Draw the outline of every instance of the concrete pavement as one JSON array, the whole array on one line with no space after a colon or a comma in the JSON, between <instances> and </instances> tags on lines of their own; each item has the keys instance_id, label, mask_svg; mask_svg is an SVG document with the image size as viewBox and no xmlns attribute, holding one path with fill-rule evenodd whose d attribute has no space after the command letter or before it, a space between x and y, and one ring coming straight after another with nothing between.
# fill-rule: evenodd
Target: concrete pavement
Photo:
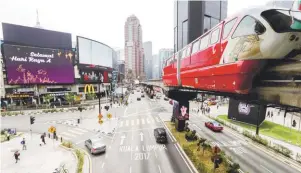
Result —
<instances>
[{"instance_id":1,"label":"concrete pavement","mask_svg":"<svg viewBox=\"0 0 301 173\"><path fill-rule=\"evenodd\" d=\"M46 145L39 146L41 143L40 134L33 134L31 139L30 134L24 134L23 136L15 138L7 142L1 143L1 172L6 173L23 173L27 172L34 173L48 172L50 173L55 171L55 168L59 168L60 164L65 164L65 168L71 173L75 172L77 164L75 156L71 152L59 147L60 142L56 142L46 140ZM18 149L20 152L20 160L15 164L14 154L13 150ZM20 143L24 136L26 140L27 150L22 150L22 147Z\"/></svg>"}]
</instances>

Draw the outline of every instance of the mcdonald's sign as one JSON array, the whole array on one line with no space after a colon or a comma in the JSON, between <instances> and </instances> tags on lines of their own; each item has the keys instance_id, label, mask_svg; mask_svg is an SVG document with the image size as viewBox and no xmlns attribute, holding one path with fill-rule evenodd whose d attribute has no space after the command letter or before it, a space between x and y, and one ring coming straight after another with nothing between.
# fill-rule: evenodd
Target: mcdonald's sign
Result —
<instances>
[{"instance_id":1,"label":"mcdonald's sign","mask_svg":"<svg viewBox=\"0 0 301 173\"><path fill-rule=\"evenodd\" d=\"M91 84L86 84L84 88L84 92L85 94L88 93L95 93L94 86ZM87 93L87 91L88 91L88 92Z\"/></svg>"}]
</instances>

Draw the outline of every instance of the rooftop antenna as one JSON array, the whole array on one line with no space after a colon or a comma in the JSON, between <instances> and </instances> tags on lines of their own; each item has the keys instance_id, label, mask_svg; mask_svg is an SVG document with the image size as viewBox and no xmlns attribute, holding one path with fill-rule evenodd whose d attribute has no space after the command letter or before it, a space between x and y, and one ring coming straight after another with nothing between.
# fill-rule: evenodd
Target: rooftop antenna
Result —
<instances>
[{"instance_id":1,"label":"rooftop antenna","mask_svg":"<svg viewBox=\"0 0 301 173\"><path fill-rule=\"evenodd\" d=\"M37 14L36 21L36 26L37 28L41 28L39 20L39 13L37 8L36 13Z\"/></svg>"}]
</instances>

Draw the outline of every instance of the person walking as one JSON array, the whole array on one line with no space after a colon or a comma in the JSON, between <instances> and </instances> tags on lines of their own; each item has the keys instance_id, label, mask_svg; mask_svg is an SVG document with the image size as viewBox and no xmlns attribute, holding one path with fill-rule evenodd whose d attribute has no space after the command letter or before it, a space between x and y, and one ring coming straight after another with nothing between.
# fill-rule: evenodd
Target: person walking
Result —
<instances>
[{"instance_id":1,"label":"person walking","mask_svg":"<svg viewBox=\"0 0 301 173\"><path fill-rule=\"evenodd\" d=\"M45 145L46 145L45 138L46 134L45 136L45 133L41 135L42 144L43 142L44 144Z\"/></svg>"},{"instance_id":2,"label":"person walking","mask_svg":"<svg viewBox=\"0 0 301 173\"><path fill-rule=\"evenodd\" d=\"M19 162L17 161L21 159L19 157L20 155L20 154L17 150L14 154L14 155L16 162L15 163Z\"/></svg>"},{"instance_id":3,"label":"person walking","mask_svg":"<svg viewBox=\"0 0 301 173\"><path fill-rule=\"evenodd\" d=\"M22 146L22 150L26 150L27 149L26 146L26 142L24 137L23 140L21 142Z\"/></svg>"}]
</instances>

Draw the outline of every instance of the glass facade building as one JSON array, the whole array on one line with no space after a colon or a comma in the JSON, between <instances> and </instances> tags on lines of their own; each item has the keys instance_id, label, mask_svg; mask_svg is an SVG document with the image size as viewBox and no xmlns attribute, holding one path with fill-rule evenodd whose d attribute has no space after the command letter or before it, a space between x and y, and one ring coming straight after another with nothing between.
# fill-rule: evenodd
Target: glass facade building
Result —
<instances>
[{"instance_id":1,"label":"glass facade building","mask_svg":"<svg viewBox=\"0 0 301 173\"><path fill-rule=\"evenodd\" d=\"M203 34L205 30L209 30L210 29L219 23L219 22L227 17L227 13L228 3L227 1L175 1L174 4L174 49L176 52L180 50L188 44Z\"/></svg>"}]
</instances>

